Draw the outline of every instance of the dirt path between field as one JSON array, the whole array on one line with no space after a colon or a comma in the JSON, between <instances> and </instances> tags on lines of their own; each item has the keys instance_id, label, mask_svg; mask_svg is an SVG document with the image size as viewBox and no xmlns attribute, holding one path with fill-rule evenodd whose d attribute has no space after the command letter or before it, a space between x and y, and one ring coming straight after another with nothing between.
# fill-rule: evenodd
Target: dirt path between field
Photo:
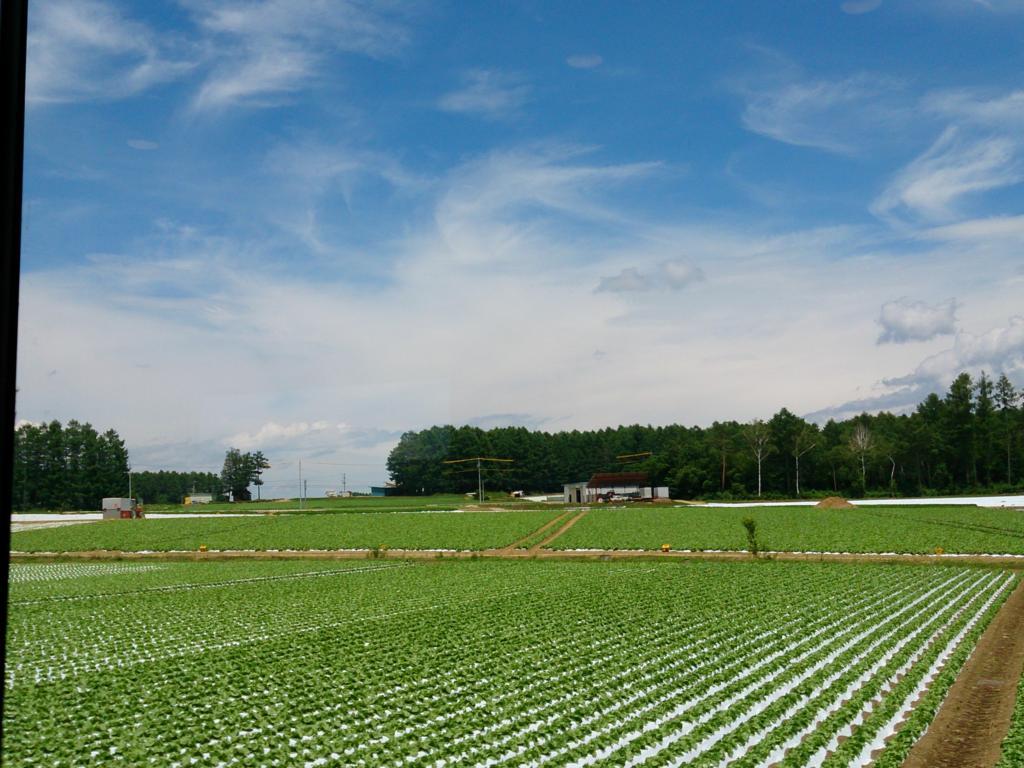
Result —
<instances>
[{"instance_id":1,"label":"dirt path between field","mask_svg":"<svg viewBox=\"0 0 1024 768\"><path fill-rule=\"evenodd\" d=\"M902 768L991 768L1000 760L1001 744L1008 731L1015 703L1017 689L1024 666L1024 581L1015 590L986 629L928 729L911 751Z\"/></svg>"},{"instance_id":2,"label":"dirt path between field","mask_svg":"<svg viewBox=\"0 0 1024 768\"><path fill-rule=\"evenodd\" d=\"M545 538L533 546L527 551L527 555L532 556L536 556L544 548L549 544L561 536L572 527L590 511L585 508L563 524L554 534Z\"/></svg>"},{"instance_id":3,"label":"dirt path between field","mask_svg":"<svg viewBox=\"0 0 1024 768\"><path fill-rule=\"evenodd\" d=\"M528 541L538 535L550 529L568 516L571 512L566 512L556 516L541 526L510 544L494 551L511 551L519 548Z\"/></svg>"}]
</instances>

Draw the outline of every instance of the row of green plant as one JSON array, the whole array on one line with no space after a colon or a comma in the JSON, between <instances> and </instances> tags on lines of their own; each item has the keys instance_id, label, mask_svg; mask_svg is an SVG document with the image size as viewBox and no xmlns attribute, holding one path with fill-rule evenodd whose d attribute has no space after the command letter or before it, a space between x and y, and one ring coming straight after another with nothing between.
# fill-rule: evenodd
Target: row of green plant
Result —
<instances>
[{"instance_id":1,"label":"row of green plant","mask_svg":"<svg viewBox=\"0 0 1024 768\"><path fill-rule=\"evenodd\" d=\"M499 512L459 512L443 511L293 515L287 514L238 517L213 517L172 519L115 520L11 533L12 551L45 552L107 550L130 551L193 551L204 545L211 550L322 550L391 548L396 549L430 549L479 550L506 545L538 528L558 514L551 510L519 509Z\"/></svg>"},{"instance_id":2,"label":"row of green plant","mask_svg":"<svg viewBox=\"0 0 1024 768\"><path fill-rule=\"evenodd\" d=\"M850 509L820 509L812 506L742 508L633 506L626 508L595 508L549 546L558 549L657 549L666 544L677 550L760 550L808 552L907 553L933 554L938 548L945 553L1000 554L1024 554L1024 510L945 506L873 506ZM749 530L742 524L746 517L756 526L756 543L752 545Z\"/></svg>"},{"instance_id":3,"label":"row of green plant","mask_svg":"<svg viewBox=\"0 0 1024 768\"><path fill-rule=\"evenodd\" d=\"M1024 675L1022 675L1017 691L1016 703L1012 716L1009 731L1002 744L1002 756L996 768L1019 768L1024 765Z\"/></svg>"},{"instance_id":4,"label":"row of green plant","mask_svg":"<svg viewBox=\"0 0 1024 768\"><path fill-rule=\"evenodd\" d=\"M92 573L16 564L10 599L4 714L4 764L108 762L167 764L422 764L625 763L629 761L754 764L782 752L787 763L802 764L857 722L853 737L834 745L847 761L881 738L883 765L897 765L906 745L888 727L901 713L919 733L977 637L1020 577L988 570L805 563L615 562L364 562L241 562L162 563L158 571ZM922 704L906 703L918 683L925 683Z\"/></svg>"},{"instance_id":5,"label":"row of green plant","mask_svg":"<svg viewBox=\"0 0 1024 768\"><path fill-rule=\"evenodd\" d=\"M970 507L861 507L853 509L820 509L812 507L766 507L742 508L632 506L595 508L547 546L557 549L658 550L664 545L674 550L750 550L813 552L992 554L1024 554L1024 511ZM516 508L499 511L361 511L172 519L119 520L16 532L10 536L13 551L46 552L102 550L140 551L195 550L203 543L210 549L256 550L415 549L480 550L507 546L527 536L564 512L559 509ZM530 537L522 546L533 545L558 530L554 527ZM742 523L746 517L757 527L754 542Z\"/></svg>"}]
</instances>

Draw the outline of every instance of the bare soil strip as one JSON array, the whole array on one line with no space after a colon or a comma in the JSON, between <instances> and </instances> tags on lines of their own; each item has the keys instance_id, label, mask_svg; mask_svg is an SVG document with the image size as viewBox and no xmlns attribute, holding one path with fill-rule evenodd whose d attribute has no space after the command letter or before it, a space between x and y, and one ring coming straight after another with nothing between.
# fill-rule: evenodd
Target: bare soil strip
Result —
<instances>
[{"instance_id":1,"label":"bare soil strip","mask_svg":"<svg viewBox=\"0 0 1024 768\"><path fill-rule=\"evenodd\" d=\"M584 509L577 514L565 523L553 534L534 545L528 550L528 554L533 555L537 555L540 551L567 531L588 513L589 509Z\"/></svg>"},{"instance_id":2,"label":"bare soil strip","mask_svg":"<svg viewBox=\"0 0 1024 768\"><path fill-rule=\"evenodd\" d=\"M527 541L549 529L563 520L571 513L569 511L555 517L538 528L510 544L500 549L505 550L513 550L519 548Z\"/></svg>"},{"instance_id":3,"label":"bare soil strip","mask_svg":"<svg viewBox=\"0 0 1024 768\"><path fill-rule=\"evenodd\" d=\"M428 550L390 549L377 551L364 549L346 550L220 550L201 553L194 551L171 551L127 552L111 550L64 552L10 552L12 562L48 561L73 559L96 560L178 560L259 559L414 559L532 559L595 560L701 560L748 561L753 559L748 552L664 552L653 550L567 550L497 548L477 551L432 549ZM795 552L776 552L763 559L784 561L859 562L947 565L984 565L1024 571L1024 558L983 555L956 557L932 555L864 554L819 554ZM542 546L560 536L572 521L538 546Z\"/></svg>"},{"instance_id":4,"label":"bare soil strip","mask_svg":"<svg viewBox=\"0 0 1024 768\"><path fill-rule=\"evenodd\" d=\"M11 522L10 529L12 533L43 528L51 528L85 524L97 521L85 520L70 520L68 521L54 521L32 522Z\"/></svg>"},{"instance_id":5,"label":"bare soil strip","mask_svg":"<svg viewBox=\"0 0 1024 768\"><path fill-rule=\"evenodd\" d=\"M991 768L1001 757L1001 743L1008 732L1015 703L1016 693L1024 665L1024 581L1016 589L984 632L928 729L912 749L902 768Z\"/></svg>"}]
</instances>

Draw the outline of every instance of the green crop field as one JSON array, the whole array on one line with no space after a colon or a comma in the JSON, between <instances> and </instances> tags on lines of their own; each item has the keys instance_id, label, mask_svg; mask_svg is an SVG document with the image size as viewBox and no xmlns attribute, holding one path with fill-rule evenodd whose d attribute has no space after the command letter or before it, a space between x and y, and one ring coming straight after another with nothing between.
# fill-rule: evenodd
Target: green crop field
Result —
<instances>
[{"instance_id":1,"label":"green crop field","mask_svg":"<svg viewBox=\"0 0 1024 768\"><path fill-rule=\"evenodd\" d=\"M1024 554L1024 511L944 506L924 507L870 507L834 510L803 507L722 508L698 507L633 507L625 508L595 508L550 546L554 548L656 549L664 543L681 550L741 550L747 548L746 535L741 522L744 517L755 518L762 548L775 551L932 553L937 546L950 553L997 553Z\"/></svg>"},{"instance_id":2,"label":"green crop field","mask_svg":"<svg viewBox=\"0 0 1024 768\"><path fill-rule=\"evenodd\" d=\"M896 766L928 724L980 633L1021 576L990 569L802 563L466 561L410 563L263 562L140 563L12 565L3 720L5 765L319 766L324 765L720 765L857 765L882 748L875 766Z\"/></svg>"},{"instance_id":3,"label":"green crop field","mask_svg":"<svg viewBox=\"0 0 1024 768\"><path fill-rule=\"evenodd\" d=\"M450 512L439 511L297 515L126 520L115 520L11 533L11 551L52 552L103 550L142 551L196 550L203 543L210 549L275 550L296 549L319 550L387 548L477 550L508 545L532 532L557 515L556 510L527 510Z\"/></svg>"},{"instance_id":4,"label":"green crop field","mask_svg":"<svg viewBox=\"0 0 1024 768\"><path fill-rule=\"evenodd\" d=\"M458 493L430 496L389 496L385 497L359 496L345 498L327 497L306 498L301 505L302 511L329 511L334 512L353 511L357 512L435 509L455 509L478 502L474 499ZM195 505L169 504L145 504L145 510L153 512L205 513L226 512L239 513L272 510L300 510L300 503L297 498L245 502L216 502ZM512 500L505 494L488 494L487 505L503 505L515 508L539 506L523 500Z\"/></svg>"}]
</instances>

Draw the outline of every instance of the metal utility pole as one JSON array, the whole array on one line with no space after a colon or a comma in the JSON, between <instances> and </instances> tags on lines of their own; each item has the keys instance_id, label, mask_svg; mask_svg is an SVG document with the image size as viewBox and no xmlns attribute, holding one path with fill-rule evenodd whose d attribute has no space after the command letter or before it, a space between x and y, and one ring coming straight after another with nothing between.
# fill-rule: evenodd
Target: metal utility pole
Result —
<instances>
[{"instance_id":1,"label":"metal utility pole","mask_svg":"<svg viewBox=\"0 0 1024 768\"><path fill-rule=\"evenodd\" d=\"M346 481L347 477L345 473L344 472L342 476L343 496L347 493L347 488Z\"/></svg>"},{"instance_id":2,"label":"metal utility pole","mask_svg":"<svg viewBox=\"0 0 1024 768\"><path fill-rule=\"evenodd\" d=\"M478 501L484 502L484 485L482 471L482 462L496 462L511 463L514 461L510 459L483 457L473 457L471 458L452 460L445 460L443 464L454 464L470 462L475 462L478 479Z\"/></svg>"},{"instance_id":3,"label":"metal utility pole","mask_svg":"<svg viewBox=\"0 0 1024 768\"><path fill-rule=\"evenodd\" d=\"M304 480L303 483L303 498L305 499L308 495L308 480Z\"/></svg>"},{"instance_id":4,"label":"metal utility pole","mask_svg":"<svg viewBox=\"0 0 1024 768\"><path fill-rule=\"evenodd\" d=\"M132 473L130 469L127 474L128 474L128 479L129 491L128 498L133 498L132 493Z\"/></svg>"},{"instance_id":5,"label":"metal utility pole","mask_svg":"<svg viewBox=\"0 0 1024 768\"><path fill-rule=\"evenodd\" d=\"M303 506L303 495L302 490L303 486L302 473L302 463L300 458L298 462L299 482L299 489L298 493L299 497L299 509L302 510Z\"/></svg>"}]
</instances>

